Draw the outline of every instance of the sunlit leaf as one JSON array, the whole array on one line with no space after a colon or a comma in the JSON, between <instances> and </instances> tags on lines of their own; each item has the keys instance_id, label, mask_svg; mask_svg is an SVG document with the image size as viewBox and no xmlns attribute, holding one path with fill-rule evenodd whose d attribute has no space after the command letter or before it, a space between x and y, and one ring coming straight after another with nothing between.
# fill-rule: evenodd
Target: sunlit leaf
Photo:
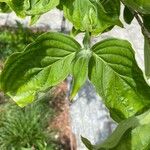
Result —
<instances>
[{"instance_id":1,"label":"sunlit leaf","mask_svg":"<svg viewBox=\"0 0 150 150\"><path fill-rule=\"evenodd\" d=\"M134 9L143 14L150 14L150 1L148 0L122 0L124 3L125 4L131 8Z\"/></svg>"},{"instance_id":2,"label":"sunlit leaf","mask_svg":"<svg viewBox=\"0 0 150 150\"><path fill-rule=\"evenodd\" d=\"M80 46L76 41L69 37L65 35L58 33L50 33L52 32L41 35L35 42L31 44L26 48L24 52L20 53L16 53L10 56L8 59L2 72L0 80L1 80L1 87L7 94L11 96L13 100L17 102L20 106L24 106L29 103L33 101L37 92L40 91L46 90L48 88L57 84L66 78L70 72L71 67L69 67L71 63L74 58L76 52L80 50Z\"/></svg>"},{"instance_id":3,"label":"sunlit leaf","mask_svg":"<svg viewBox=\"0 0 150 150\"><path fill-rule=\"evenodd\" d=\"M126 5L124 9L124 13L123 16L124 14L124 19L126 23L131 24L131 23L134 18L134 16L131 11Z\"/></svg>"},{"instance_id":4,"label":"sunlit leaf","mask_svg":"<svg viewBox=\"0 0 150 150\"><path fill-rule=\"evenodd\" d=\"M120 21L119 20L120 8L120 4L119 0L111 0L107 1L99 0L77 0L71 1L73 0L68 0L63 2L64 6L64 14L67 19L72 22L76 30L84 31L88 31L92 33L93 34L97 34L102 32L106 29L112 26L117 25L121 25Z\"/></svg>"},{"instance_id":5,"label":"sunlit leaf","mask_svg":"<svg viewBox=\"0 0 150 150\"><path fill-rule=\"evenodd\" d=\"M83 86L85 82L88 78L88 68L89 60L91 56L91 51L89 50L82 49L76 56L72 63L72 66L73 70L72 68L73 81L72 86L71 99L75 96L81 87Z\"/></svg>"},{"instance_id":6,"label":"sunlit leaf","mask_svg":"<svg viewBox=\"0 0 150 150\"><path fill-rule=\"evenodd\" d=\"M0 0L0 2L4 2L8 4L13 11L19 16L24 17L27 15L28 16L36 15L40 15L50 10L55 7L59 4L59 0Z\"/></svg>"},{"instance_id":7,"label":"sunlit leaf","mask_svg":"<svg viewBox=\"0 0 150 150\"><path fill-rule=\"evenodd\" d=\"M89 77L92 82L94 85L97 91L102 97L105 102L106 106L109 108L111 115L115 120L119 122L121 120L127 118L140 112L149 107L150 101L150 88L144 79L142 71L139 68L136 62L134 52L129 42L123 40L115 39L109 39L98 43L92 47L93 52L93 56L91 60L90 59L89 73Z\"/></svg>"}]
</instances>

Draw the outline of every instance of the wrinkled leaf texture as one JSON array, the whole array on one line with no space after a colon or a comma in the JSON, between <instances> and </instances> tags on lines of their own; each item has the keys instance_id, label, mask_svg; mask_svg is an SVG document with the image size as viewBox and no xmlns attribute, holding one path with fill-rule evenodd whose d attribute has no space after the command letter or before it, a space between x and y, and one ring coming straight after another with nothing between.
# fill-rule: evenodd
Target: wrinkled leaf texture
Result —
<instances>
[{"instance_id":1,"label":"wrinkled leaf texture","mask_svg":"<svg viewBox=\"0 0 150 150\"><path fill-rule=\"evenodd\" d=\"M10 6L10 7L18 16L23 17L27 16L40 15L52 9L58 5L59 4L59 0L0 0L0 2L4 2Z\"/></svg>"},{"instance_id":2,"label":"wrinkled leaf texture","mask_svg":"<svg viewBox=\"0 0 150 150\"><path fill-rule=\"evenodd\" d=\"M54 33L50 32L40 36L35 42L26 47L25 51L21 53L15 53L9 57L5 64L5 66L2 72L0 80L1 80L1 87L7 94L11 96L14 101L15 101L22 107L29 103L30 103L35 99L36 93L37 91L41 91L45 90L50 87L55 85L62 81L69 75L71 66L69 67L71 63L75 56L76 52L80 50L81 49L79 44L74 40L68 36L58 33Z\"/></svg>"},{"instance_id":3,"label":"wrinkled leaf texture","mask_svg":"<svg viewBox=\"0 0 150 150\"><path fill-rule=\"evenodd\" d=\"M113 26L116 25L120 25L121 27L121 22L119 21L120 7L120 1L118 0L111 0L107 1L99 0L67 0L62 2L64 6L63 7L64 14L67 19L72 22L76 30L84 31L88 31L92 33L93 34L97 34L101 33L108 28Z\"/></svg>"},{"instance_id":4,"label":"wrinkled leaf texture","mask_svg":"<svg viewBox=\"0 0 150 150\"><path fill-rule=\"evenodd\" d=\"M139 68L137 64L135 59L135 55L130 43L128 41L116 39L108 39L98 43L92 47L93 55L90 61L89 74L89 78L94 85L97 91L102 97L105 102L106 106L109 108L111 116L118 122L129 117L134 115L138 112L141 112L148 107L149 107L150 101L150 88L144 79L142 71Z\"/></svg>"}]
</instances>

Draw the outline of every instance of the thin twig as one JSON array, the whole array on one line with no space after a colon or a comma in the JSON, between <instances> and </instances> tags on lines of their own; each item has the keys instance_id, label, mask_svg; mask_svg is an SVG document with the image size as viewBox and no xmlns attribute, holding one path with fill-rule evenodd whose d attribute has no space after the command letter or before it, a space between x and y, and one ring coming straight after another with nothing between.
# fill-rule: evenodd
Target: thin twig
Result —
<instances>
[{"instance_id":1,"label":"thin twig","mask_svg":"<svg viewBox=\"0 0 150 150\"><path fill-rule=\"evenodd\" d=\"M150 33L144 25L142 20L139 15L138 12L137 12L130 7L127 6L129 9L133 14L140 26L142 30L143 35L147 37L149 40L150 38ZM125 7L126 5L123 0L121 0L122 3Z\"/></svg>"},{"instance_id":2,"label":"thin twig","mask_svg":"<svg viewBox=\"0 0 150 150\"><path fill-rule=\"evenodd\" d=\"M144 25L138 13L136 12L134 12L134 15L136 19L141 27L143 33L149 40L150 38L150 33Z\"/></svg>"}]
</instances>

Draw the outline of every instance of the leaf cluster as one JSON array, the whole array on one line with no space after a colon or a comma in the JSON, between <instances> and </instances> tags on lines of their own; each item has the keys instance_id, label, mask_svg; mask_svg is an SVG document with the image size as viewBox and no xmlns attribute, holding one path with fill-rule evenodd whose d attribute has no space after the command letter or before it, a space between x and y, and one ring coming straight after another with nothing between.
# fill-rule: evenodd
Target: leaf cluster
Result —
<instances>
[{"instance_id":1,"label":"leaf cluster","mask_svg":"<svg viewBox=\"0 0 150 150\"><path fill-rule=\"evenodd\" d=\"M105 149L124 150L128 149L135 150L148 150L150 145L149 128L150 88L147 80L150 76L150 24L149 20L150 16L150 5L149 0L121 0L53 0L0 0L0 2L6 3L18 15L22 17L30 15L34 23L40 16L40 15L56 7L63 11L64 15L73 25L72 33L75 35L81 32L85 32L85 36L83 40L83 45L81 45L72 37L61 33L49 32L40 36L33 42L26 47L24 51L12 54L7 60L0 77L0 88L12 98L19 106L23 107L37 99L39 92L44 91L58 84L71 74L73 78L72 89L70 99L74 97L84 84L86 80L90 80L98 94L102 97L105 104L109 110L112 118L119 124L117 129L114 132L104 143L94 146L85 138L82 139L86 146L90 149ZM135 17L140 25L145 39L144 50L145 71L144 74L138 66L135 57L135 53L130 43L125 40L113 38L106 39L91 46L90 39L91 37L111 30L116 25L122 27L124 27L120 20L120 9L121 1L124 5L124 19L129 25Z\"/></svg>"}]
</instances>

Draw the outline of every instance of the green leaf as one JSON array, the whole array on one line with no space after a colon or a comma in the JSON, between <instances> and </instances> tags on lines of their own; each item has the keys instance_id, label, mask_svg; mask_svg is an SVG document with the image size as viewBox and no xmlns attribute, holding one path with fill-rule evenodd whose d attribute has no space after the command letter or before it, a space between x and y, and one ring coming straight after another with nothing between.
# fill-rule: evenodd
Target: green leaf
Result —
<instances>
[{"instance_id":1,"label":"green leaf","mask_svg":"<svg viewBox=\"0 0 150 150\"><path fill-rule=\"evenodd\" d=\"M131 23L134 18L134 16L130 10L127 6L125 6L124 11L124 19L126 23L131 24Z\"/></svg>"},{"instance_id":2,"label":"green leaf","mask_svg":"<svg viewBox=\"0 0 150 150\"><path fill-rule=\"evenodd\" d=\"M73 0L68 0L63 2L64 6L63 8L65 17L70 21L72 22L76 30L84 31L88 31L92 33L93 34L97 34L101 33L108 28L115 25L121 25L120 20L119 22L120 5L120 1L118 0L111 0L107 1L99 0L77 0L71 1Z\"/></svg>"},{"instance_id":3,"label":"green leaf","mask_svg":"<svg viewBox=\"0 0 150 150\"><path fill-rule=\"evenodd\" d=\"M4 2L0 2L0 12L6 13L11 12L11 11L8 5Z\"/></svg>"},{"instance_id":4,"label":"green leaf","mask_svg":"<svg viewBox=\"0 0 150 150\"><path fill-rule=\"evenodd\" d=\"M30 25L33 25L39 20L40 16L41 15L33 15L32 17L31 15Z\"/></svg>"},{"instance_id":5,"label":"green leaf","mask_svg":"<svg viewBox=\"0 0 150 150\"><path fill-rule=\"evenodd\" d=\"M137 64L135 59L135 55L130 43L124 40L114 39L110 39L99 42L92 47L93 52L93 56L91 60L90 59L89 72L89 78L94 85L97 91L102 97L105 102L106 106L109 108L111 115L117 122L141 112L147 108L148 106L149 108L150 100L150 88L144 79L142 71L139 68Z\"/></svg>"},{"instance_id":6,"label":"green leaf","mask_svg":"<svg viewBox=\"0 0 150 150\"><path fill-rule=\"evenodd\" d=\"M39 15L49 11L50 10L54 8L59 4L59 0L30 0L29 3L30 5L28 9L26 9L26 14L29 15Z\"/></svg>"},{"instance_id":7,"label":"green leaf","mask_svg":"<svg viewBox=\"0 0 150 150\"><path fill-rule=\"evenodd\" d=\"M145 69L145 73L148 79L149 77L150 79L150 40L148 36L147 38L147 36L143 31L144 39L144 55ZM150 15L143 15L142 17L144 25L145 29L146 28L150 35Z\"/></svg>"},{"instance_id":8,"label":"green leaf","mask_svg":"<svg viewBox=\"0 0 150 150\"><path fill-rule=\"evenodd\" d=\"M73 99L73 98L82 87L87 79L88 79L88 68L89 60L91 56L91 51L89 50L82 49L76 56L72 63L72 68L73 82L72 86L71 99Z\"/></svg>"},{"instance_id":9,"label":"green leaf","mask_svg":"<svg viewBox=\"0 0 150 150\"><path fill-rule=\"evenodd\" d=\"M94 150L94 147L89 140L81 136L81 139L84 144L88 149L89 150Z\"/></svg>"},{"instance_id":10,"label":"green leaf","mask_svg":"<svg viewBox=\"0 0 150 150\"><path fill-rule=\"evenodd\" d=\"M18 105L22 107L29 103L31 103L35 98L35 96L38 91L42 91L47 89L48 88L57 84L66 78L70 72L70 65L75 56L75 53L81 49L79 44L73 39L68 36L58 33L49 32L40 36L36 41L28 46L27 47L24 52L20 53L16 53L10 56L7 61L2 72L0 80L1 86L1 87L13 100L17 102Z\"/></svg>"},{"instance_id":11,"label":"green leaf","mask_svg":"<svg viewBox=\"0 0 150 150\"><path fill-rule=\"evenodd\" d=\"M122 0L124 4L125 4L129 7L136 10L137 11L143 14L150 14L150 1L148 0Z\"/></svg>"},{"instance_id":12,"label":"green leaf","mask_svg":"<svg viewBox=\"0 0 150 150\"><path fill-rule=\"evenodd\" d=\"M150 32L150 15L142 15L143 22L146 29Z\"/></svg>"},{"instance_id":13,"label":"green leaf","mask_svg":"<svg viewBox=\"0 0 150 150\"><path fill-rule=\"evenodd\" d=\"M59 4L59 0L0 0L0 2L4 2L8 4L13 11L15 11L16 14L21 17L25 17L26 15L29 16L36 15L40 15L52 9L58 5Z\"/></svg>"},{"instance_id":14,"label":"green leaf","mask_svg":"<svg viewBox=\"0 0 150 150\"><path fill-rule=\"evenodd\" d=\"M144 55L145 69L145 75L148 77L146 78L150 78L150 39L145 36L144 41Z\"/></svg>"},{"instance_id":15,"label":"green leaf","mask_svg":"<svg viewBox=\"0 0 150 150\"><path fill-rule=\"evenodd\" d=\"M148 111L138 116L130 118L121 122L116 129L103 143L93 146L95 149L100 150L109 150L107 149L114 150L125 150L129 149L132 150L149 150L150 146L150 125L149 127L150 121L150 110L148 110Z\"/></svg>"}]
</instances>

